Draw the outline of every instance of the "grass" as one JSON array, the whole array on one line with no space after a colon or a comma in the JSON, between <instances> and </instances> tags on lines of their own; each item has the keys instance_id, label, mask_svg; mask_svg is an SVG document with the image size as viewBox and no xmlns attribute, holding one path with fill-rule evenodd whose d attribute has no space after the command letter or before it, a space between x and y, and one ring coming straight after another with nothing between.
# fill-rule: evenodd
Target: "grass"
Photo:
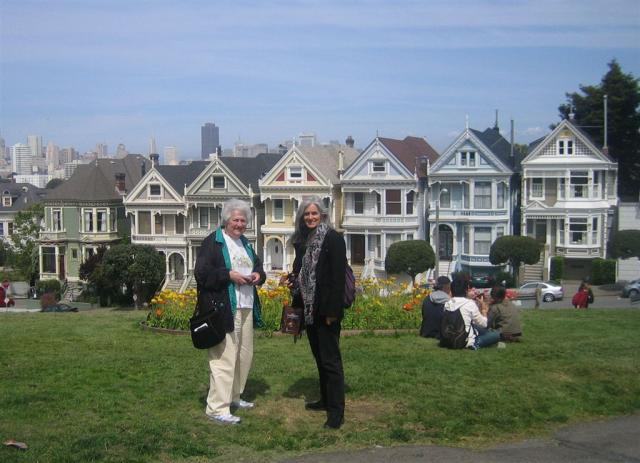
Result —
<instances>
[{"instance_id":1,"label":"grass","mask_svg":"<svg viewBox=\"0 0 640 463\"><path fill-rule=\"evenodd\" d=\"M146 462L263 461L312 452L405 444L432 444L480 447L545 434L566 423L628 413L640 409L640 363L636 340L640 327L640 312L631 310L524 311L526 341L500 349L488 349L476 352L440 350L434 342L414 335L380 336L364 335L342 339L347 386L347 421L341 432L323 430L324 415L303 410L303 399L317 399L316 371L306 340L294 345L291 338L258 337L246 397L257 402L255 410L237 412L245 421L238 427L225 427L209 422L202 413L209 384L205 353L192 348L188 337L156 334L139 329L142 312L89 311L76 314L0 314L0 441L14 439L30 445L26 453L0 446L0 461L47 462L83 461Z\"/></svg>"}]
</instances>

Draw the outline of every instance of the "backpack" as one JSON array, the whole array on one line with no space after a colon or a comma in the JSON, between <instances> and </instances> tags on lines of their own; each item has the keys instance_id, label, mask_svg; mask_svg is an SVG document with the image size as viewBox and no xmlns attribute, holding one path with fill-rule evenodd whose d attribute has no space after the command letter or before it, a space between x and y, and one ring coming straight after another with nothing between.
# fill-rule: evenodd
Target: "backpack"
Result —
<instances>
[{"instance_id":1,"label":"backpack","mask_svg":"<svg viewBox=\"0 0 640 463\"><path fill-rule=\"evenodd\" d=\"M345 283L343 301L343 307L348 308L352 305L355 300L356 294L355 277L352 268L346 263L345 270Z\"/></svg>"},{"instance_id":2,"label":"backpack","mask_svg":"<svg viewBox=\"0 0 640 463\"><path fill-rule=\"evenodd\" d=\"M441 324L440 337L441 335L439 346L451 349L461 349L466 348L468 336L468 331L466 330L464 320L460 308L453 311L444 310Z\"/></svg>"}]
</instances>

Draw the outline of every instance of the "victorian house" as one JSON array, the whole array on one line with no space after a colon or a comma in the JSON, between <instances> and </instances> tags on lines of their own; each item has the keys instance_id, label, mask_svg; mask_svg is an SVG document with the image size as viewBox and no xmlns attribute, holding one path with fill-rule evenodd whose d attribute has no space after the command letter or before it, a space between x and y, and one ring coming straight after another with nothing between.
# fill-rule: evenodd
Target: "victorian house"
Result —
<instances>
[{"instance_id":1,"label":"victorian house","mask_svg":"<svg viewBox=\"0 0 640 463\"><path fill-rule=\"evenodd\" d=\"M512 146L500 133L497 125L482 132L466 127L430 168L428 183L430 192L429 217L429 237L439 258L438 275L449 275L455 271L464 271L472 275L483 274L488 276L496 271L489 261L490 246L498 237L513 233L518 184L515 174L517 162Z\"/></svg>"},{"instance_id":2,"label":"victorian house","mask_svg":"<svg viewBox=\"0 0 640 463\"><path fill-rule=\"evenodd\" d=\"M260 154L254 158L213 157L210 161L196 161L186 165L171 166L155 165L127 197L125 203L127 212L131 217L131 234L133 243L151 245L165 256L166 266L165 287L177 290L183 290L194 283L192 276L199 248L203 240L221 224L221 212L224 201L233 198L244 200L250 204L254 219L248 224L246 236L259 254L261 245L258 231L264 216L257 192L257 183L260 176L272 167L281 156L280 154Z\"/></svg>"},{"instance_id":3,"label":"victorian house","mask_svg":"<svg viewBox=\"0 0 640 463\"><path fill-rule=\"evenodd\" d=\"M71 283L79 281L79 266L102 245L108 247L121 241L123 234L129 234L129 224L125 214L123 199L129 190L135 186L151 166L151 162L142 156L131 154L121 159L97 159L89 164L79 165L73 175L61 185L49 192L43 201L45 226L39 237L39 262L41 279L53 279L66 280Z\"/></svg>"},{"instance_id":4,"label":"victorian house","mask_svg":"<svg viewBox=\"0 0 640 463\"><path fill-rule=\"evenodd\" d=\"M530 145L529 153L522 162L522 234L533 237L543 243L542 277L547 279L551 256L565 256L564 276L568 279L580 279L590 274L590 264L593 258L606 257L607 241L612 227L614 212L617 202L617 164L606 152L595 145L589 136L568 120L564 120L548 135Z\"/></svg>"},{"instance_id":5,"label":"victorian house","mask_svg":"<svg viewBox=\"0 0 640 463\"><path fill-rule=\"evenodd\" d=\"M264 203L265 221L261 229L264 242L263 252L265 271L272 272L290 270L294 260L294 250L290 239L294 229L294 220L298 205L306 197L319 196L329 210L331 221L339 231L342 218L342 202L340 186L340 175L349 164L357 157L358 153L351 142L348 146L333 145L312 147L306 146L293 146L286 153L259 182L260 200Z\"/></svg>"},{"instance_id":6,"label":"victorian house","mask_svg":"<svg viewBox=\"0 0 640 463\"><path fill-rule=\"evenodd\" d=\"M367 276L384 276L384 263L387 249L395 242L403 240L425 239L425 184L427 171L430 165L436 161L438 154L423 138L407 137L402 140L376 137L342 175L342 189L344 209L342 224L345 234L348 259L355 269L366 266Z\"/></svg>"},{"instance_id":7,"label":"victorian house","mask_svg":"<svg viewBox=\"0 0 640 463\"><path fill-rule=\"evenodd\" d=\"M5 182L0 182L0 190L2 193L2 201L0 205L0 239L8 240L9 236L13 234L15 217L18 212L28 208L34 204L41 202L49 190L40 188L28 183L15 183L7 181Z\"/></svg>"}]
</instances>

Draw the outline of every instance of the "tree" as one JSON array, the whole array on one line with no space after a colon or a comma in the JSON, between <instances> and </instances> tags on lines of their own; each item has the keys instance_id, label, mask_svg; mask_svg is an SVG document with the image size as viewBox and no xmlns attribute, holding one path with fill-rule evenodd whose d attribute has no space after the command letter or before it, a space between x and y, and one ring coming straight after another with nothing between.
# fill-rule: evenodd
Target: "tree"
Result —
<instances>
[{"instance_id":1,"label":"tree","mask_svg":"<svg viewBox=\"0 0 640 463\"><path fill-rule=\"evenodd\" d=\"M580 93L566 93L567 103L559 106L560 117L566 119L573 108L575 124L588 133L597 145L604 146L604 108L603 103L604 95L608 95L607 123L608 127L607 142L610 156L618 161L618 193L620 197L638 199L640 188L640 94L639 81L631 74L624 74L615 59L608 63L609 69L598 85L580 86Z\"/></svg>"},{"instance_id":2,"label":"tree","mask_svg":"<svg viewBox=\"0 0 640 463\"><path fill-rule=\"evenodd\" d=\"M165 260L155 249L150 246L126 244L119 244L107 250L101 261L89 275L88 280L95 285L97 291L102 300L113 297L124 292L129 303L133 295L137 306L150 299L165 275Z\"/></svg>"},{"instance_id":3,"label":"tree","mask_svg":"<svg viewBox=\"0 0 640 463\"><path fill-rule=\"evenodd\" d=\"M410 275L414 284L416 275L434 267L435 261L435 255L431 246L425 240L410 240L408 241L402 241L394 243L388 249L385 260L385 270L391 274L404 272Z\"/></svg>"},{"instance_id":4,"label":"tree","mask_svg":"<svg viewBox=\"0 0 640 463\"><path fill-rule=\"evenodd\" d=\"M616 232L609 243L611 256L615 258L627 259L629 258L636 257L640 259L640 230L622 230Z\"/></svg>"},{"instance_id":5,"label":"tree","mask_svg":"<svg viewBox=\"0 0 640 463\"><path fill-rule=\"evenodd\" d=\"M537 263L540 258L540 254L541 244L533 238L524 236L503 236L496 239L493 243L490 249L489 259L492 265L496 265L509 264L512 269L515 281L518 281L519 266L523 263L531 265Z\"/></svg>"},{"instance_id":6,"label":"tree","mask_svg":"<svg viewBox=\"0 0 640 463\"><path fill-rule=\"evenodd\" d=\"M45 188L48 189L55 189L55 188L65 182L63 181L65 180L58 178L53 178L46 184Z\"/></svg>"},{"instance_id":7,"label":"tree","mask_svg":"<svg viewBox=\"0 0 640 463\"><path fill-rule=\"evenodd\" d=\"M79 278L85 281L89 281L91 275L95 270L102 260L107 249L105 246L99 246L97 250L82 263L79 268Z\"/></svg>"},{"instance_id":8,"label":"tree","mask_svg":"<svg viewBox=\"0 0 640 463\"><path fill-rule=\"evenodd\" d=\"M10 238L13 251L13 265L29 282L33 282L37 277L39 272L38 257L38 240L40 231L44 229L42 226L44 215L44 209L41 203L36 203L17 213L14 220L13 232Z\"/></svg>"}]
</instances>

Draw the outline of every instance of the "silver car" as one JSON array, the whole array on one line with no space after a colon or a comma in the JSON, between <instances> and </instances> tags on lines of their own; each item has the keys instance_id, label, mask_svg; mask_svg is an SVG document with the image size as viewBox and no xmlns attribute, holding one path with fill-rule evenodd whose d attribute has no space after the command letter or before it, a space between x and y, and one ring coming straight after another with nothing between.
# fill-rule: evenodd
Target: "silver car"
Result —
<instances>
[{"instance_id":1,"label":"silver car","mask_svg":"<svg viewBox=\"0 0 640 463\"><path fill-rule=\"evenodd\" d=\"M622 297L628 297L634 300L638 299L640 296L640 279L637 279L630 282L624 286L622 293Z\"/></svg>"},{"instance_id":2,"label":"silver car","mask_svg":"<svg viewBox=\"0 0 640 463\"><path fill-rule=\"evenodd\" d=\"M550 281L546 282L539 281L535 282L528 282L522 285L518 290L518 299L535 299L535 294L538 287L541 289L541 297L544 302L551 302L563 299L564 295L564 289L559 283Z\"/></svg>"}]
</instances>

